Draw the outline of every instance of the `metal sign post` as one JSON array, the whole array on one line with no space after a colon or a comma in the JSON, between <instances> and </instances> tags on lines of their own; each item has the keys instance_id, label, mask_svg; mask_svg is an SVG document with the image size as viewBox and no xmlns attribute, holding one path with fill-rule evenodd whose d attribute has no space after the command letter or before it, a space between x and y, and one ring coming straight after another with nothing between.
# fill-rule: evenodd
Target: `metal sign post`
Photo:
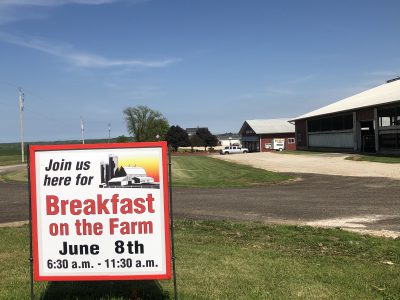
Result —
<instances>
[{"instance_id":1,"label":"metal sign post","mask_svg":"<svg viewBox=\"0 0 400 300\"><path fill-rule=\"evenodd\" d=\"M173 215L173 211L172 190L172 169L171 150L171 146L169 146L168 149L168 166L169 188L169 199L170 217L170 221L171 243L171 254L173 273L174 296L174 299L177 300L178 298L177 290L176 275L176 269L175 260L176 260L174 248L174 236Z\"/></svg>"},{"instance_id":2,"label":"metal sign post","mask_svg":"<svg viewBox=\"0 0 400 300\"><path fill-rule=\"evenodd\" d=\"M34 288L33 267L33 252L32 243L33 245L32 236L32 220L31 199L30 178L30 155L29 146L27 146L27 162L28 182L28 192L29 212L29 226L30 246L30 255L29 259L30 265L30 296L31 300L35 299L34 298Z\"/></svg>"}]
</instances>

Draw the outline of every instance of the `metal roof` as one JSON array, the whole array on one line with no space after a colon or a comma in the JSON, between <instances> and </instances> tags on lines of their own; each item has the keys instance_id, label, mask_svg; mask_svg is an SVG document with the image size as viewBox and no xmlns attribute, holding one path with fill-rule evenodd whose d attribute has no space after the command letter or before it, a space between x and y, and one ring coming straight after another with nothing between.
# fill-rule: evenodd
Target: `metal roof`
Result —
<instances>
[{"instance_id":1,"label":"metal roof","mask_svg":"<svg viewBox=\"0 0 400 300\"><path fill-rule=\"evenodd\" d=\"M285 133L294 133L295 129L294 125L288 122L288 119L258 119L254 120L246 120L242 126L239 132L241 134L243 134L243 132L246 127L246 125L249 125L256 134L262 134Z\"/></svg>"},{"instance_id":2,"label":"metal roof","mask_svg":"<svg viewBox=\"0 0 400 300\"><path fill-rule=\"evenodd\" d=\"M310 112L289 121L293 121L323 115L346 111L385 104L393 102L400 101L400 79L395 81L389 82L368 90L336 102L326 106Z\"/></svg>"},{"instance_id":3,"label":"metal roof","mask_svg":"<svg viewBox=\"0 0 400 300\"><path fill-rule=\"evenodd\" d=\"M109 183L112 182L121 182L125 180L126 178L126 176L121 176L123 177L115 177L111 179L108 181Z\"/></svg>"},{"instance_id":4,"label":"metal roof","mask_svg":"<svg viewBox=\"0 0 400 300\"><path fill-rule=\"evenodd\" d=\"M144 168L140 167L124 167L124 169L127 175L142 176L146 176L146 172Z\"/></svg>"}]
</instances>

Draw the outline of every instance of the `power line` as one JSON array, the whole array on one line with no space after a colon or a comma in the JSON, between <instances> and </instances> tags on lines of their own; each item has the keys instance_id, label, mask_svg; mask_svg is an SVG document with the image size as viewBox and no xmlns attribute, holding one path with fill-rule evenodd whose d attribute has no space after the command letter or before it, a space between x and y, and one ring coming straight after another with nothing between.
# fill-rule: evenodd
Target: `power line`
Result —
<instances>
[{"instance_id":1,"label":"power line","mask_svg":"<svg viewBox=\"0 0 400 300\"><path fill-rule=\"evenodd\" d=\"M85 144L84 137L84 121L81 116L81 130L82 144Z\"/></svg>"},{"instance_id":2,"label":"power line","mask_svg":"<svg viewBox=\"0 0 400 300\"><path fill-rule=\"evenodd\" d=\"M111 128L111 123L108 123L108 144L110 142L110 138Z\"/></svg>"},{"instance_id":3,"label":"power line","mask_svg":"<svg viewBox=\"0 0 400 300\"><path fill-rule=\"evenodd\" d=\"M23 123L23 119L24 101L24 93L22 92L22 88L20 88L18 89L19 93L19 109L20 125L20 129L21 147L21 160L23 164L24 162L24 136Z\"/></svg>"}]
</instances>

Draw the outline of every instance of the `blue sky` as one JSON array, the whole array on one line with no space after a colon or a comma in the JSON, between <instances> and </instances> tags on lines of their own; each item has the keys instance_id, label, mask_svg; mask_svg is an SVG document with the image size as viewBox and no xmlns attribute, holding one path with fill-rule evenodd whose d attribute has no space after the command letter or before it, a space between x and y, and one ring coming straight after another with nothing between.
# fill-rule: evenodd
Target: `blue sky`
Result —
<instances>
[{"instance_id":1,"label":"blue sky","mask_svg":"<svg viewBox=\"0 0 400 300\"><path fill-rule=\"evenodd\" d=\"M208 126L213 133L237 132L245 119L294 117L353 94L378 85L400 74L399 1L379 0L319 1L208 0L0 0L0 142L19 141L18 99L17 87L22 87L25 93L25 139L29 141L75 139L80 139L80 116L85 120L85 138L103 138L108 136L107 124L111 123L111 136L128 135L122 111L127 106L146 105L163 113L172 125L178 124L183 127Z\"/></svg>"}]
</instances>

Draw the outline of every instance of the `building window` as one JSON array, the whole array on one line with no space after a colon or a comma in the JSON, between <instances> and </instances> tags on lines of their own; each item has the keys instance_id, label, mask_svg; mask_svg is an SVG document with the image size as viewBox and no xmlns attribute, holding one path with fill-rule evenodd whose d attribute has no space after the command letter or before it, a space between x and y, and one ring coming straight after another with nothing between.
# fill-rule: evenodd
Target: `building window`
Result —
<instances>
[{"instance_id":1,"label":"building window","mask_svg":"<svg viewBox=\"0 0 400 300\"><path fill-rule=\"evenodd\" d=\"M353 129L353 118L352 114L346 114L348 115L343 115L326 118L317 119L308 121L308 131L311 132L329 131L340 130L349 130Z\"/></svg>"},{"instance_id":2,"label":"building window","mask_svg":"<svg viewBox=\"0 0 400 300\"><path fill-rule=\"evenodd\" d=\"M379 126L382 127L395 126L400 125L400 106L396 106L398 107L385 108L381 109L383 108L378 109Z\"/></svg>"},{"instance_id":3,"label":"building window","mask_svg":"<svg viewBox=\"0 0 400 300\"><path fill-rule=\"evenodd\" d=\"M295 138L288 138L288 144L295 144Z\"/></svg>"}]
</instances>

